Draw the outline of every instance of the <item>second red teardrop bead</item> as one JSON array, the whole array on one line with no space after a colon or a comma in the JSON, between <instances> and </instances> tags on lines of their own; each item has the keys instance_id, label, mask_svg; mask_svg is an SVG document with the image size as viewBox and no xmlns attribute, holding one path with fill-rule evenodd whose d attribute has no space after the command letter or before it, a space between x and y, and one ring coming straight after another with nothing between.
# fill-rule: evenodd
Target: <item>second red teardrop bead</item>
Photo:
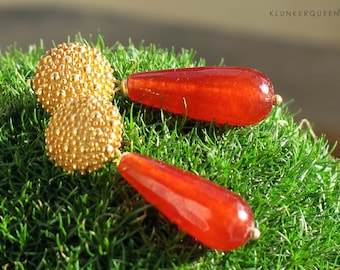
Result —
<instances>
[{"instance_id":1,"label":"second red teardrop bead","mask_svg":"<svg viewBox=\"0 0 340 270\"><path fill-rule=\"evenodd\" d=\"M211 248L225 251L235 249L243 245L252 237L258 238L259 230L254 227L253 213L248 204L238 195L206 179L168 164L150 158L136 153L127 153L122 156L118 162L118 170L124 179L128 182L152 204L181 229L189 234L205 245Z\"/></svg>"},{"instance_id":2,"label":"second red teardrop bead","mask_svg":"<svg viewBox=\"0 0 340 270\"><path fill-rule=\"evenodd\" d=\"M267 76L257 70L243 67L199 67L195 68L184 68L136 73L129 76L123 83L122 87L124 92L126 92L131 100L153 107L158 108L177 114L187 115L189 118L211 122L212 121L218 124L226 124L234 126L245 126L255 124L266 118L271 111L275 100L273 85Z\"/></svg>"}]
</instances>

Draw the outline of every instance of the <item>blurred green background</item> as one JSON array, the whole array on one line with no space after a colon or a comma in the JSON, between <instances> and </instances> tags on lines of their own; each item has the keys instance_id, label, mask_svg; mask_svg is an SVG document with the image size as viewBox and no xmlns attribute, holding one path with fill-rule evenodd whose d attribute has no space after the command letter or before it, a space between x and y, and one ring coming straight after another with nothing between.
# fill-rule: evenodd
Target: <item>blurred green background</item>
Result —
<instances>
[{"instance_id":1,"label":"blurred green background","mask_svg":"<svg viewBox=\"0 0 340 270\"><path fill-rule=\"evenodd\" d=\"M52 41L57 43L66 41L69 35L72 39L79 31L85 38L92 34L96 36L99 31L103 34L107 45L113 44L117 41L127 45L130 38L137 45L143 40L145 44L154 43L165 48L174 47L178 52L182 48L192 48L197 51L197 56L206 59L208 65L217 65L223 57L225 65L240 65L259 69L270 77L278 93L287 101L295 99L289 106L292 113L302 110L295 116L297 121L306 118L311 122L317 134L326 134L331 144L340 139L340 34L340 3L336 0L272 1L268 0L256 1L234 1L217 0L209 1L181 0L163 1L149 0L141 1L133 0L125 1L95 0L53 1L33 0L29 1L19 0L0 0L0 49L3 54L10 45L15 43L26 52L30 44L39 44L42 38L47 49L53 45ZM339 145L334 154L340 156Z\"/></svg>"}]
</instances>

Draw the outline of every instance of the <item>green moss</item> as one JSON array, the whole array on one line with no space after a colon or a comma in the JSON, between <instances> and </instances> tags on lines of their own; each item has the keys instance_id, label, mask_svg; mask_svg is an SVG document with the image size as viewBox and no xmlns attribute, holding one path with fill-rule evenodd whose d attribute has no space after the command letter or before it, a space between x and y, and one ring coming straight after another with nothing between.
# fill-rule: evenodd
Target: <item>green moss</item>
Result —
<instances>
[{"instance_id":1,"label":"green moss","mask_svg":"<svg viewBox=\"0 0 340 270\"><path fill-rule=\"evenodd\" d=\"M301 128L284 105L275 109L266 120L255 126L240 128L218 127L211 124L198 122L132 103L118 92L114 99L123 116L125 130L123 151L135 151L197 173L242 195L252 207L262 236L258 241L253 241L239 249L227 253L210 250L201 246L164 218L124 181L117 172L114 164L108 164L98 172L88 175L66 174L47 159L44 147L44 133L49 117L36 101L36 97L28 82L34 75L35 68L44 48L43 43L38 47L31 45L26 53L14 46L0 56L0 264L3 268L32 269L201 269L335 269L340 266L339 249L340 238L339 197L340 192L339 161L330 156L331 150L324 137L312 138L310 130ZM120 80L137 71L204 65L204 60L195 61L195 51L182 49L179 53L163 49L153 45L127 46L118 43L110 47L106 46L100 35L94 42L77 39L97 47L105 54L116 71L115 76Z\"/></svg>"}]
</instances>

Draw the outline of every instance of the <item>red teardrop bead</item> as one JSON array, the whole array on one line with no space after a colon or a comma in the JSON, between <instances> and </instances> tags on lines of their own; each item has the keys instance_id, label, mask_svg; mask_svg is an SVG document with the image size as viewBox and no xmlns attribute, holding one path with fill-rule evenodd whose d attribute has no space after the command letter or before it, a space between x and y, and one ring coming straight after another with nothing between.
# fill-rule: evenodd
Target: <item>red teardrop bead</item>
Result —
<instances>
[{"instance_id":1,"label":"red teardrop bead","mask_svg":"<svg viewBox=\"0 0 340 270\"><path fill-rule=\"evenodd\" d=\"M127 153L122 156L118 164L118 170L124 179L125 179L152 204L162 212L166 217L179 226L179 228L195 238L203 244L211 248L225 251L235 249L246 243L255 231L253 215L252 211L246 202L238 195L206 179L168 164L134 153Z\"/></svg>"},{"instance_id":2,"label":"red teardrop bead","mask_svg":"<svg viewBox=\"0 0 340 270\"><path fill-rule=\"evenodd\" d=\"M228 124L234 126L243 126L255 124L266 118L271 111L273 104L275 100L273 86L268 77L262 73L253 69L242 67L197 67L195 68L184 68L136 73L129 76L123 85L123 91L127 92L130 99L148 106L159 108L177 114L187 115L189 118L211 122L214 121L218 124Z\"/></svg>"}]
</instances>

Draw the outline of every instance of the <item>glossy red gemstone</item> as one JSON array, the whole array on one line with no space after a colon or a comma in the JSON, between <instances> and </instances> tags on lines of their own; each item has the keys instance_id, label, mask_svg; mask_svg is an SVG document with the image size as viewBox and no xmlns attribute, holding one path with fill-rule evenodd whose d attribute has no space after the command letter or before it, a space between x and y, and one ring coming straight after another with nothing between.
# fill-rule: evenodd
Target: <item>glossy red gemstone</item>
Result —
<instances>
[{"instance_id":1,"label":"glossy red gemstone","mask_svg":"<svg viewBox=\"0 0 340 270\"><path fill-rule=\"evenodd\" d=\"M152 204L157 208L171 221L178 225L179 228L210 248L225 251L235 249L246 243L255 231L253 215L252 211L246 202L238 195L206 179L168 164L134 153L128 153L123 155L118 164L118 170L123 177L125 179Z\"/></svg>"},{"instance_id":2,"label":"glossy red gemstone","mask_svg":"<svg viewBox=\"0 0 340 270\"><path fill-rule=\"evenodd\" d=\"M195 68L184 68L143 72L130 75L123 84L123 91L127 92L130 99L148 106L159 108L177 114L187 115L189 118L211 122L212 121L218 124L227 124L235 126L243 126L255 124L266 118L271 111L275 100L273 86L268 77L262 73L253 69L242 67L199 67Z\"/></svg>"}]
</instances>

